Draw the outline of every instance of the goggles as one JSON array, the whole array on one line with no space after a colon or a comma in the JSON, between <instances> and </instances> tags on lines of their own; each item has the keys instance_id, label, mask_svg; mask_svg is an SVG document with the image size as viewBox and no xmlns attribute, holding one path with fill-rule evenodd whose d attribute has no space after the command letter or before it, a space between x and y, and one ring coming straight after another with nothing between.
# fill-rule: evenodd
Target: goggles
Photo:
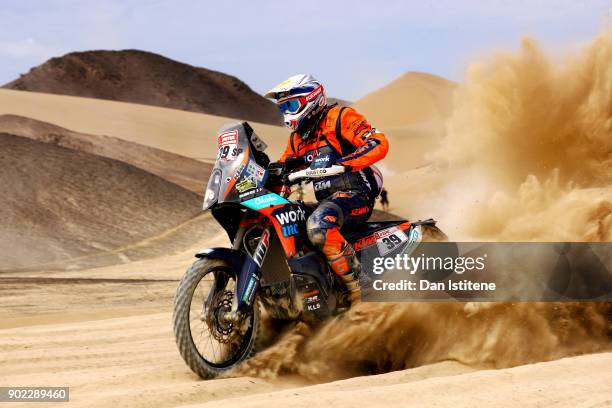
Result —
<instances>
[{"instance_id":1,"label":"goggles","mask_svg":"<svg viewBox=\"0 0 612 408\"><path fill-rule=\"evenodd\" d=\"M323 92L323 86L319 86L307 94L278 102L277 105L282 114L295 114L301 111L307 104L313 100Z\"/></svg>"},{"instance_id":2,"label":"goggles","mask_svg":"<svg viewBox=\"0 0 612 408\"><path fill-rule=\"evenodd\" d=\"M299 112L303 105L301 100L300 99L302 98L295 98L297 99L293 99L287 100L278 104L278 107L282 114L294 114Z\"/></svg>"}]
</instances>

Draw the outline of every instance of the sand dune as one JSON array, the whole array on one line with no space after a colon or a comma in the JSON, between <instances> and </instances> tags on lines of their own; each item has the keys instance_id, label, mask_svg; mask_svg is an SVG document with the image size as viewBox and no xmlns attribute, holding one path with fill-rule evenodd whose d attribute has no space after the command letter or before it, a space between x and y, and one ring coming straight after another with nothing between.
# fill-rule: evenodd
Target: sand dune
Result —
<instances>
[{"instance_id":1,"label":"sand dune","mask_svg":"<svg viewBox=\"0 0 612 408\"><path fill-rule=\"evenodd\" d=\"M4 270L31 266L42 263L51 262L101 251L108 251L165 231L193 217L199 212L200 199L197 195L161 178L122 162L21 137L2 133L0 137L0 166L3 170L0 185L0 212L2 220L0 269Z\"/></svg>"},{"instance_id":2,"label":"sand dune","mask_svg":"<svg viewBox=\"0 0 612 408\"><path fill-rule=\"evenodd\" d=\"M408 72L382 88L370 93L352 105L370 119L372 123L381 128L386 129L401 127L412 124L431 121L435 122L446 119L452 113L452 95L456 85L452 82L434 75L417 72Z\"/></svg>"},{"instance_id":3,"label":"sand dune","mask_svg":"<svg viewBox=\"0 0 612 408\"><path fill-rule=\"evenodd\" d=\"M38 141L55 145L69 149L88 153L120 161L134 166L165 179L198 194L203 194L203 184L211 170L211 164L171 153L158 149L112 137L78 133L58 126L28 118L11 115L0 115L0 132L29 138Z\"/></svg>"},{"instance_id":4,"label":"sand dune","mask_svg":"<svg viewBox=\"0 0 612 408\"><path fill-rule=\"evenodd\" d=\"M217 152L216 138L217 130L224 124L237 122L236 119L149 106L87 98L0 89L0 114L8 114L26 117L66 128L79 133L110 136L199 160L214 160ZM272 154L278 157L284 148L288 135L285 128L257 123L251 123L255 130L269 143Z\"/></svg>"}]
</instances>

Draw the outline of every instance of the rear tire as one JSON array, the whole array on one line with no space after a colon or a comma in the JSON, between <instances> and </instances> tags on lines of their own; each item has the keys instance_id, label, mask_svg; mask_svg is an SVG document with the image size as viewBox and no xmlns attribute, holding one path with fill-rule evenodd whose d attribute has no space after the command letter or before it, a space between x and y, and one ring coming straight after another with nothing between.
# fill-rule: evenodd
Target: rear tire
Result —
<instances>
[{"instance_id":1,"label":"rear tire","mask_svg":"<svg viewBox=\"0 0 612 408\"><path fill-rule=\"evenodd\" d=\"M221 336L222 328L215 317L214 310L219 310L222 306L227 307L227 302L233 301L233 296L227 288L229 282L236 280L236 274L228 264L219 260L199 259L187 271L179 283L175 297L173 318L175 339L180 353L185 362L196 374L205 379L213 378L245 361L253 355L259 330L260 317L257 299L254 303L252 313L247 317L249 326L242 336L237 330L227 345L224 337L218 344L225 344L220 350L220 355L226 359L220 361L210 361L209 357L205 357L193 338L192 327L192 322L199 320L203 326L198 344L203 347L202 335L207 334L210 346L214 348L213 340ZM192 310L192 305L196 289L205 277L212 277L213 271L216 275L223 273L227 280L224 290L213 297L213 302L207 302L205 309L203 300L198 320L198 310ZM222 302L216 309L211 309L212 305L218 296ZM211 327L209 321L216 322L217 327ZM234 350L223 350L224 347L235 348ZM208 294L204 293L203 298L209 299Z\"/></svg>"}]
</instances>

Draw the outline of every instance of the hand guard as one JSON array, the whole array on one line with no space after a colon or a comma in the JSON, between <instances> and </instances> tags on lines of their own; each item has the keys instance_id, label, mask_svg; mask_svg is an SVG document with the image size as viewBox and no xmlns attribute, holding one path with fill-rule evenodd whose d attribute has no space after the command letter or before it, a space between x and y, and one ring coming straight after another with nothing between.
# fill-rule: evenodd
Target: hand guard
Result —
<instances>
[{"instance_id":1,"label":"hand guard","mask_svg":"<svg viewBox=\"0 0 612 408\"><path fill-rule=\"evenodd\" d=\"M273 162L268 165L268 180L265 184L270 186L289 185L291 184L287 178L290 173L299 168L304 166L304 162L302 158L292 156L287 158L284 162Z\"/></svg>"}]
</instances>

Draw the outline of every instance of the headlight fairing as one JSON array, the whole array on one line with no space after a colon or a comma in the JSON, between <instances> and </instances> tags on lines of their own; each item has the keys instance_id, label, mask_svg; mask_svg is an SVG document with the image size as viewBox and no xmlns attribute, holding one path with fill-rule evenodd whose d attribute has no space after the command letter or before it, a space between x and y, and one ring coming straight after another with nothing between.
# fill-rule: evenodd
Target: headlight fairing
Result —
<instances>
[{"instance_id":1,"label":"headlight fairing","mask_svg":"<svg viewBox=\"0 0 612 408\"><path fill-rule=\"evenodd\" d=\"M204 196L203 209L204 211L210 208L216 203L218 199L219 191L221 180L222 173L220 169L215 169L211 174Z\"/></svg>"}]
</instances>

